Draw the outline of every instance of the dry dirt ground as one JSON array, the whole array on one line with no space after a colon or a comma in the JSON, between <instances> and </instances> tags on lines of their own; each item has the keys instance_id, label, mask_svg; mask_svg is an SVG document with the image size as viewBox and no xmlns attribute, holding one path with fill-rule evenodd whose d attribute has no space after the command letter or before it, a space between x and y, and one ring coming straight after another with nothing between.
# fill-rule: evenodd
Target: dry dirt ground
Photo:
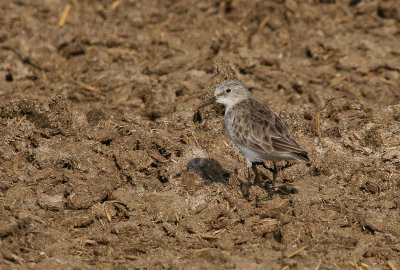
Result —
<instances>
[{"instance_id":1,"label":"dry dirt ground","mask_svg":"<svg viewBox=\"0 0 400 270\"><path fill-rule=\"evenodd\" d=\"M393 269L400 268L400 104L400 1L329 0L223 1L190 0L184 1L105 1L8 0L0 3L0 269ZM201 117L193 118L194 110L219 81L236 76L249 86L253 96L268 105L284 119L299 142L310 153L311 163L293 162L279 173L276 195L270 200L261 199L266 191L254 185L245 199L241 187L247 172L244 160L224 133L220 107L215 106L201 111ZM263 169L264 180L268 184L271 174Z\"/></svg>"}]
</instances>

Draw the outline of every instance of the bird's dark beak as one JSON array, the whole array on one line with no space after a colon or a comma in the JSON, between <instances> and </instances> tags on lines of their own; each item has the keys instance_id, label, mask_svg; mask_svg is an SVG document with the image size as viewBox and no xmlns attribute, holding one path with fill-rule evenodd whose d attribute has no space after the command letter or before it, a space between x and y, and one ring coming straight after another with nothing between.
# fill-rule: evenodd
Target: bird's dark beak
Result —
<instances>
[{"instance_id":1,"label":"bird's dark beak","mask_svg":"<svg viewBox=\"0 0 400 270\"><path fill-rule=\"evenodd\" d=\"M203 102L197 109L197 111L198 111L203 108L212 104L216 102L216 98L214 97L211 98Z\"/></svg>"},{"instance_id":2,"label":"bird's dark beak","mask_svg":"<svg viewBox=\"0 0 400 270\"><path fill-rule=\"evenodd\" d=\"M197 109L193 117L193 122L201 122L201 118L200 109L204 108L205 107L215 103L217 98L213 97L205 101L201 104L200 105Z\"/></svg>"}]
</instances>

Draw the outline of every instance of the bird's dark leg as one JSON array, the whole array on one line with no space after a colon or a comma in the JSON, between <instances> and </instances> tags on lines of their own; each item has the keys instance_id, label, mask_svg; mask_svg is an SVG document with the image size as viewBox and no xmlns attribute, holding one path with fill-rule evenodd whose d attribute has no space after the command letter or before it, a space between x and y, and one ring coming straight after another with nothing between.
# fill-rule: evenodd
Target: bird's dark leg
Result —
<instances>
[{"instance_id":1,"label":"bird's dark leg","mask_svg":"<svg viewBox=\"0 0 400 270\"><path fill-rule=\"evenodd\" d=\"M274 190L274 187L276 179L278 173L278 169L275 161L273 161L273 169L272 173L273 175L272 186L272 190Z\"/></svg>"},{"instance_id":2,"label":"bird's dark leg","mask_svg":"<svg viewBox=\"0 0 400 270\"><path fill-rule=\"evenodd\" d=\"M275 191L275 187L274 187L277 176L278 170L276 163L277 162L273 162L273 168L268 168L264 162L257 162L257 165L262 165L263 167L271 172L273 177L272 179L272 183L271 184L266 186L267 190L267 197L270 199L272 199L272 197Z\"/></svg>"},{"instance_id":3,"label":"bird's dark leg","mask_svg":"<svg viewBox=\"0 0 400 270\"><path fill-rule=\"evenodd\" d=\"M254 162L253 164L264 166L262 167L265 168L265 169L271 171L269 172L273 173L273 169L266 166L266 164L262 161L258 162Z\"/></svg>"},{"instance_id":4,"label":"bird's dark leg","mask_svg":"<svg viewBox=\"0 0 400 270\"><path fill-rule=\"evenodd\" d=\"M250 189L253 172L253 165L251 161L247 160L246 161L248 170L247 181L241 182L240 184L240 188L242 193L245 198L249 198L249 189Z\"/></svg>"},{"instance_id":5,"label":"bird's dark leg","mask_svg":"<svg viewBox=\"0 0 400 270\"><path fill-rule=\"evenodd\" d=\"M252 165L252 169L255 175L255 184L260 185L261 183L261 181L259 173L257 167L257 163L254 163L253 161Z\"/></svg>"},{"instance_id":6,"label":"bird's dark leg","mask_svg":"<svg viewBox=\"0 0 400 270\"><path fill-rule=\"evenodd\" d=\"M266 163L263 163L263 167L267 169L272 172L273 177L272 182L272 183L267 185L267 197L268 199L272 199L273 195L275 191L275 187L274 187L277 174L277 169L276 162L273 162L273 168L267 168L265 164Z\"/></svg>"},{"instance_id":7,"label":"bird's dark leg","mask_svg":"<svg viewBox=\"0 0 400 270\"><path fill-rule=\"evenodd\" d=\"M261 185L261 180L260 180L258 171L256 166L259 165L263 166L265 169L270 171L273 175L273 180L271 184L265 184L264 187L266 187L268 195L267 193L267 197L270 199L271 199L274 192L274 183L276 179L277 170L275 161L274 164L274 168L269 168L263 161L259 161L257 162L253 162L252 165L253 171L254 171L256 175L256 179L257 183Z\"/></svg>"}]
</instances>

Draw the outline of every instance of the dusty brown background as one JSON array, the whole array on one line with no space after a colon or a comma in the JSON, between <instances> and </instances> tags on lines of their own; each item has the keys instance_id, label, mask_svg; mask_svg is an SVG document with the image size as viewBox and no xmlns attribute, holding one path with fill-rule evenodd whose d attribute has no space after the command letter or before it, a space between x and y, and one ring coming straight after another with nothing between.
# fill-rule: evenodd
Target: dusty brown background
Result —
<instances>
[{"instance_id":1,"label":"dusty brown background","mask_svg":"<svg viewBox=\"0 0 400 270\"><path fill-rule=\"evenodd\" d=\"M0 269L101 269L350 269L396 269L400 264L400 178L399 134L400 130L400 1L293 1L212 1L198 0L176 1L73 1L63 28L58 25L67 1L9 0L0 3ZM239 187L246 174L246 163L224 134L220 109L216 107L202 111L202 122L192 122L193 111L214 84L225 77L236 76L221 59L229 61L239 78L247 84L255 97L280 113L300 143L310 154L311 164L296 163L279 174L277 186L282 192L269 201L257 201L256 196L264 193L259 187L252 187L249 200L244 199Z\"/></svg>"}]
</instances>

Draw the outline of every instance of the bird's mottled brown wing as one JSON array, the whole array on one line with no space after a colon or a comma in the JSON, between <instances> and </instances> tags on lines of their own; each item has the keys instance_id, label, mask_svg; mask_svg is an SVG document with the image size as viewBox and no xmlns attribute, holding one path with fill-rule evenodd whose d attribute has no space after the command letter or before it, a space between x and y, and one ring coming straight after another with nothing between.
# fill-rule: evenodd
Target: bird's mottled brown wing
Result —
<instances>
[{"instance_id":1,"label":"bird's mottled brown wing","mask_svg":"<svg viewBox=\"0 0 400 270\"><path fill-rule=\"evenodd\" d=\"M303 150L300 147L291 135L288 129L281 119L265 106L252 99L247 99L236 105L231 109L232 128L232 132L237 142L261 153L280 152L299 154L301 159L306 159L307 153Z\"/></svg>"}]
</instances>

